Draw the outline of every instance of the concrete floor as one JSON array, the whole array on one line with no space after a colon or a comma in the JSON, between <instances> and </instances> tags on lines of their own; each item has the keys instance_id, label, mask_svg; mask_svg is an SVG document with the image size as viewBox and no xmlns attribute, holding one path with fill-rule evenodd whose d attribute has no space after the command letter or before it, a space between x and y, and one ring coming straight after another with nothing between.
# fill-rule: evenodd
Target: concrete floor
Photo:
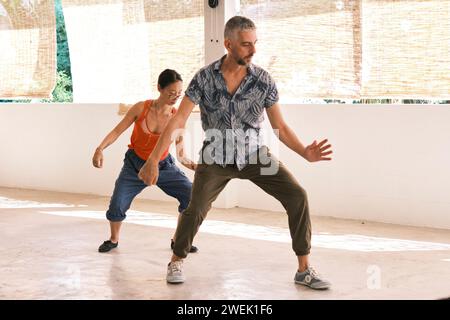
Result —
<instances>
[{"instance_id":1,"label":"concrete floor","mask_svg":"<svg viewBox=\"0 0 450 320\"><path fill-rule=\"evenodd\" d=\"M89 195L0 188L0 230L2 237L0 252L0 299L252 299L437 299L450 297L450 230L410 227L361 221L313 217L313 241L311 264L334 285L330 291L316 291L294 284L293 279L296 268L296 259L291 249L286 214L237 208L225 210L212 209L194 242L200 249L198 253L189 255L184 264L187 281L180 285L168 285L165 280L166 266L171 255L169 244L176 222L176 203L160 202L136 199L122 232L119 248L107 254L97 253L97 247L107 238L109 230L104 214L110 198Z\"/></svg>"}]
</instances>

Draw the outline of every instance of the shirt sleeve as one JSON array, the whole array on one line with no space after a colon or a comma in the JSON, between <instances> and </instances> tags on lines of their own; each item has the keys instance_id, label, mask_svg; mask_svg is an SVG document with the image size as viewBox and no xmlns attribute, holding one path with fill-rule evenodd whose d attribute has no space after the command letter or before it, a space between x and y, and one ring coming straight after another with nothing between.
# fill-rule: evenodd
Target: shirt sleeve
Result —
<instances>
[{"instance_id":1,"label":"shirt sleeve","mask_svg":"<svg viewBox=\"0 0 450 320\"><path fill-rule=\"evenodd\" d=\"M198 105L201 100L203 93L203 89L200 72L197 72L192 79L185 93L189 98L195 105Z\"/></svg>"},{"instance_id":2,"label":"shirt sleeve","mask_svg":"<svg viewBox=\"0 0 450 320\"><path fill-rule=\"evenodd\" d=\"M278 102L279 98L279 95L276 84L273 78L267 72L267 93L266 97L264 101L264 107L267 108L271 107L273 105Z\"/></svg>"}]
</instances>

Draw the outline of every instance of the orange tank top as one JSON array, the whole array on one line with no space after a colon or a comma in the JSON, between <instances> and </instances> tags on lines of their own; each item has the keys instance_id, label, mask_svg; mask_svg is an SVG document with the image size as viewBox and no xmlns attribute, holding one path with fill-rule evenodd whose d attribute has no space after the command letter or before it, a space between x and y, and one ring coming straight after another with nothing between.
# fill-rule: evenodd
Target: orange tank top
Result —
<instances>
[{"instance_id":1,"label":"orange tank top","mask_svg":"<svg viewBox=\"0 0 450 320\"><path fill-rule=\"evenodd\" d=\"M143 160L147 160L157 143L160 136L160 134L153 133L148 129L146 119L149 110L150 104L154 102L151 100L147 100L144 104L144 108L137 120L135 121L133 130L131 138L131 143L128 145L129 149L133 149L138 156ZM169 152L169 148L167 148L163 154L160 160L164 159L168 156ZM172 110L172 115L177 112L174 107Z\"/></svg>"}]
</instances>

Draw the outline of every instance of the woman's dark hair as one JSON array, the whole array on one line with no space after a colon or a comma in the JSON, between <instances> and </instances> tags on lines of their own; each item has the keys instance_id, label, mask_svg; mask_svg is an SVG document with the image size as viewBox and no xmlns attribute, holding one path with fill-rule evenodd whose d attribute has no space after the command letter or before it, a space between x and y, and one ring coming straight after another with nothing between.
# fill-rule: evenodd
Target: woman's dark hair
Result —
<instances>
[{"instance_id":1,"label":"woman's dark hair","mask_svg":"<svg viewBox=\"0 0 450 320\"><path fill-rule=\"evenodd\" d=\"M165 69L165 70L161 72L158 78L158 85L159 85L161 89L163 89L169 85L178 81L182 81L181 75L174 70L170 69Z\"/></svg>"}]
</instances>

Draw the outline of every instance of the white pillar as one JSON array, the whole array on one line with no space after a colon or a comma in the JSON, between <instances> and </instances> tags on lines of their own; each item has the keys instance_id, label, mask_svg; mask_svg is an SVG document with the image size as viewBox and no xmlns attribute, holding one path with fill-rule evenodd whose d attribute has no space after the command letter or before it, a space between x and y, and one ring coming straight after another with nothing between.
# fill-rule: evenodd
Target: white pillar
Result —
<instances>
[{"instance_id":1,"label":"white pillar","mask_svg":"<svg viewBox=\"0 0 450 320\"><path fill-rule=\"evenodd\" d=\"M217 7L211 8L208 3L210 1L206 0L204 2L205 41L205 65L207 65L218 59L226 53L223 43L225 39L223 35L225 23L239 11L240 7L240 0L218 0L219 3Z\"/></svg>"}]
</instances>

